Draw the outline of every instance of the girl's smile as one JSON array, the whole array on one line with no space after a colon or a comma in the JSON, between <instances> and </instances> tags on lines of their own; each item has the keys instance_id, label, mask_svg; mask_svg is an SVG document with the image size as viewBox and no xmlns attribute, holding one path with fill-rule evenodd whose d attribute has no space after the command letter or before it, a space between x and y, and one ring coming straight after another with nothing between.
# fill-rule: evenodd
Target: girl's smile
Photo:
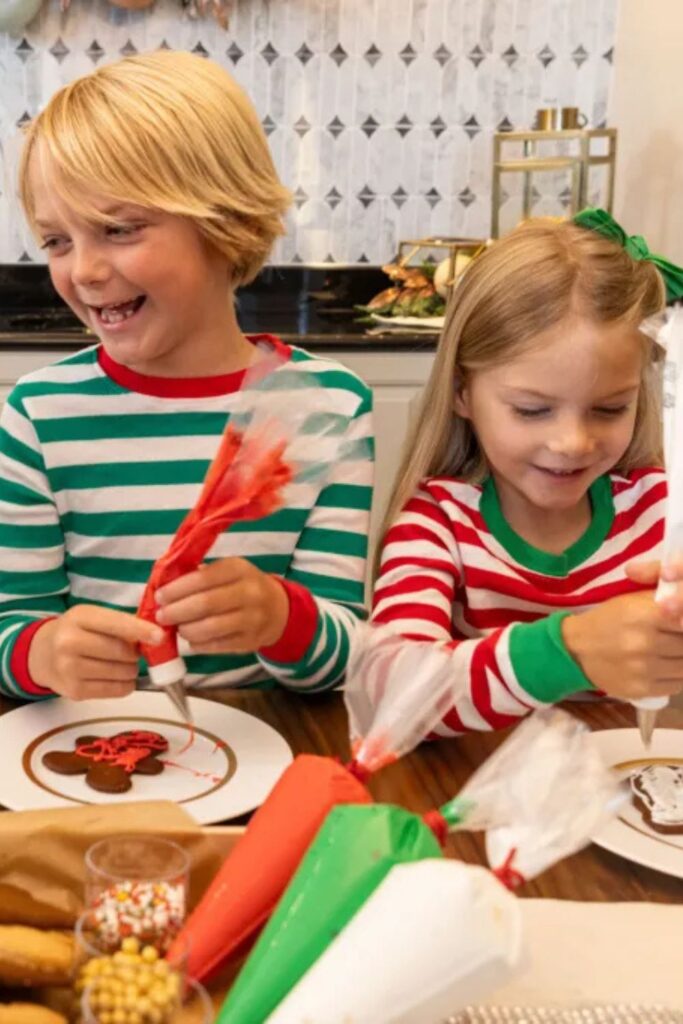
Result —
<instances>
[{"instance_id":1,"label":"girl's smile","mask_svg":"<svg viewBox=\"0 0 683 1024\"><path fill-rule=\"evenodd\" d=\"M620 324L598 324L575 313L539 338L510 361L473 371L455 401L456 412L470 419L494 479L504 514L514 529L532 543L542 548L552 534L552 545L569 546L584 529L590 515L587 493L595 479L612 469L626 451L633 434L642 368L643 348L639 333Z\"/></svg>"}]
</instances>

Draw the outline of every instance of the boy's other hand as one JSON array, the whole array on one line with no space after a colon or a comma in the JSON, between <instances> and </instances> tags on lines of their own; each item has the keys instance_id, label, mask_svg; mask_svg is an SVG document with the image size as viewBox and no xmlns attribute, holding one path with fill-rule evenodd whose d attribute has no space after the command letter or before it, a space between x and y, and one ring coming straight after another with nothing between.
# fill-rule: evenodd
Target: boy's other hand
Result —
<instances>
[{"instance_id":1,"label":"boy's other hand","mask_svg":"<svg viewBox=\"0 0 683 1024\"><path fill-rule=\"evenodd\" d=\"M126 696L134 690L138 674L138 644L142 642L155 644L161 641L163 634L154 624L127 613L91 605L76 605L57 618L49 621L38 630L31 641L28 657L28 672L35 683L73 700L120 697Z\"/></svg>"},{"instance_id":2,"label":"boy's other hand","mask_svg":"<svg viewBox=\"0 0 683 1024\"><path fill-rule=\"evenodd\" d=\"M156 621L163 625L176 625L179 633L191 646L195 653L252 653L276 643L282 636L289 616L289 600L285 589L276 577L263 572L245 559L233 557L206 564L159 589L155 595L160 608Z\"/></svg>"}]
</instances>

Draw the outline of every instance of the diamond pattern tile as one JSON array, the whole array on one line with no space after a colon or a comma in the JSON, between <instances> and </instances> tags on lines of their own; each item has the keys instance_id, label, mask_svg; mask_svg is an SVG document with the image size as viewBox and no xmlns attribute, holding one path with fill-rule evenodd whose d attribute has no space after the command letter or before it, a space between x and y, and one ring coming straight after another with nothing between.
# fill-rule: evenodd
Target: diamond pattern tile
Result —
<instances>
[{"instance_id":1,"label":"diamond pattern tile","mask_svg":"<svg viewBox=\"0 0 683 1024\"><path fill-rule=\"evenodd\" d=\"M99 44L97 40L93 40L89 47L85 52L92 62L96 64L101 60L105 53L104 49Z\"/></svg>"},{"instance_id":2,"label":"diamond pattern tile","mask_svg":"<svg viewBox=\"0 0 683 1024\"><path fill-rule=\"evenodd\" d=\"M556 58L555 54L547 43L537 55L538 60L543 64L544 68L547 68Z\"/></svg>"},{"instance_id":3,"label":"diamond pattern tile","mask_svg":"<svg viewBox=\"0 0 683 1024\"><path fill-rule=\"evenodd\" d=\"M303 115L294 123L294 130L301 139L311 130L311 125Z\"/></svg>"},{"instance_id":4,"label":"diamond pattern tile","mask_svg":"<svg viewBox=\"0 0 683 1024\"><path fill-rule=\"evenodd\" d=\"M374 67L381 58L382 54L376 45L373 42L364 53L364 58L371 67Z\"/></svg>"},{"instance_id":5,"label":"diamond pattern tile","mask_svg":"<svg viewBox=\"0 0 683 1024\"><path fill-rule=\"evenodd\" d=\"M29 58L34 54L34 49L25 37L24 37L14 49L15 53L23 63L26 63Z\"/></svg>"},{"instance_id":6,"label":"diamond pattern tile","mask_svg":"<svg viewBox=\"0 0 683 1024\"><path fill-rule=\"evenodd\" d=\"M589 58L589 53L583 45L578 45L571 54L572 59L579 69Z\"/></svg>"},{"instance_id":7,"label":"diamond pattern tile","mask_svg":"<svg viewBox=\"0 0 683 1024\"><path fill-rule=\"evenodd\" d=\"M342 200L342 196L334 185L328 192L325 197L326 203L334 210Z\"/></svg>"},{"instance_id":8,"label":"diamond pattern tile","mask_svg":"<svg viewBox=\"0 0 683 1024\"><path fill-rule=\"evenodd\" d=\"M49 51L56 60L61 64L65 58L70 53L70 49L65 45L60 35L50 48Z\"/></svg>"},{"instance_id":9,"label":"diamond pattern tile","mask_svg":"<svg viewBox=\"0 0 683 1024\"><path fill-rule=\"evenodd\" d=\"M294 192L294 203L297 209L301 209L302 206L308 201L309 197L305 190L299 185Z\"/></svg>"},{"instance_id":10,"label":"diamond pattern tile","mask_svg":"<svg viewBox=\"0 0 683 1024\"><path fill-rule=\"evenodd\" d=\"M361 203L365 208L369 207L376 199L376 192L366 184L362 190L357 195L357 197Z\"/></svg>"},{"instance_id":11,"label":"diamond pattern tile","mask_svg":"<svg viewBox=\"0 0 683 1024\"><path fill-rule=\"evenodd\" d=\"M361 123L361 129L368 138L371 138L380 126L378 121L370 115Z\"/></svg>"},{"instance_id":12,"label":"diamond pattern tile","mask_svg":"<svg viewBox=\"0 0 683 1024\"><path fill-rule=\"evenodd\" d=\"M345 125L337 115L327 124L327 129L335 139L345 130Z\"/></svg>"},{"instance_id":13,"label":"diamond pattern tile","mask_svg":"<svg viewBox=\"0 0 683 1024\"><path fill-rule=\"evenodd\" d=\"M437 138L446 131L447 127L446 123L440 114L438 115L430 121L430 128L435 138Z\"/></svg>"},{"instance_id":14,"label":"diamond pattern tile","mask_svg":"<svg viewBox=\"0 0 683 1024\"><path fill-rule=\"evenodd\" d=\"M132 12L103 2L77 3L61 13L59 0L46 0L40 16L20 37L4 37L12 107L10 126L24 126L60 85L91 67L149 49L189 49L226 67L252 97L283 180L294 190L286 240L279 242L274 256L288 263L327 258L380 264L392 256L397 240L416 231L485 235L489 226L490 133L526 126L536 106L579 105L593 126L603 124L609 104L618 0L578 4L573 0L553 0L553 17L539 16L541 1L493 0L239 0L226 33L211 16L179 17L180 0L156 0L150 8ZM7 191L0 194L0 262L29 261L32 253L18 206ZM564 212L568 199L567 178L541 183L543 212ZM520 207L521 181L508 181L510 227ZM595 176L595 205L604 205L604 187ZM0 151L0 180L7 176Z\"/></svg>"},{"instance_id":15,"label":"diamond pattern tile","mask_svg":"<svg viewBox=\"0 0 683 1024\"><path fill-rule=\"evenodd\" d=\"M405 138L407 134L413 129L413 123L406 113L398 121L396 124L396 130L402 138Z\"/></svg>"},{"instance_id":16,"label":"diamond pattern tile","mask_svg":"<svg viewBox=\"0 0 683 1024\"><path fill-rule=\"evenodd\" d=\"M400 186L398 186L391 195L391 199L399 210L406 202L408 198L408 193Z\"/></svg>"},{"instance_id":17,"label":"diamond pattern tile","mask_svg":"<svg viewBox=\"0 0 683 1024\"><path fill-rule=\"evenodd\" d=\"M308 45L304 41L294 54L304 66L311 60L314 54Z\"/></svg>"},{"instance_id":18,"label":"diamond pattern tile","mask_svg":"<svg viewBox=\"0 0 683 1024\"><path fill-rule=\"evenodd\" d=\"M409 43L401 50L399 55L404 64L408 67L413 61L417 59L417 52L411 43Z\"/></svg>"},{"instance_id":19,"label":"diamond pattern tile","mask_svg":"<svg viewBox=\"0 0 683 1024\"><path fill-rule=\"evenodd\" d=\"M259 52L268 65L272 65L279 56L279 54L271 42L268 42Z\"/></svg>"},{"instance_id":20,"label":"diamond pattern tile","mask_svg":"<svg viewBox=\"0 0 683 1024\"><path fill-rule=\"evenodd\" d=\"M473 139L482 129L475 115L473 114L468 117L463 124L463 128L465 132L470 139ZM510 130L509 128L501 129L500 126L498 130Z\"/></svg>"},{"instance_id":21,"label":"diamond pattern tile","mask_svg":"<svg viewBox=\"0 0 683 1024\"><path fill-rule=\"evenodd\" d=\"M348 55L341 44L337 44L329 55L338 67L348 59Z\"/></svg>"},{"instance_id":22,"label":"diamond pattern tile","mask_svg":"<svg viewBox=\"0 0 683 1024\"><path fill-rule=\"evenodd\" d=\"M518 61L520 56L514 45L510 45L501 55L503 60L509 67L513 67Z\"/></svg>"}]
</instances>

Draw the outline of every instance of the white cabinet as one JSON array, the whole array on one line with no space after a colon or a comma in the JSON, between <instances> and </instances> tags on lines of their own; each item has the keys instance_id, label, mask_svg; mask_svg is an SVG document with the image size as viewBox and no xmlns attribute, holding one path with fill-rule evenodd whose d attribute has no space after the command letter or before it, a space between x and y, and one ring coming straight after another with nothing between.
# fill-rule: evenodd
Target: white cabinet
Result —
<instances>
[{"instance_id":1,"label":"white cabinet","mask_svg":"<svg viewBox=\"0 0 683 1024\"><path fill-rule=\"evenodd\" d=\"M346 366L372 386L374 397L374 420L376 444L376 463L375 486L370 537L370 558L379 539L379 533L401 458L407 435L418 409L422 391L431 370L434 357L433 351L354 352L347 349L340 349L324 353Z\"/></svg>"}]
</instances>

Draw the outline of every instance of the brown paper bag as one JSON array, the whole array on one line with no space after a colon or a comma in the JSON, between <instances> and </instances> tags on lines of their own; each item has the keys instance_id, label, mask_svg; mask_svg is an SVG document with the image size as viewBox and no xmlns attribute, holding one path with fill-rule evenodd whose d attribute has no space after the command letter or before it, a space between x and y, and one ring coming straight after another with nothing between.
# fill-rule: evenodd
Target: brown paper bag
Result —
<instances>
[{"instance_id":1,"label":"brown paper bag","mask_svg":"<svg viewBox=\"0 0 683 1024\"><path fill-rule=\"evenodd\" d=\"M189 906L193 908L222 861L220 847L185 811L169 800L124 804L53 809L44 811L4 812L0 813L0 923L23 924L49 928L71 928L83 908L84 856L89 846L98 840L118 834L141 834L172 839L191 854Z\"/></svg>"}]
</instances>

